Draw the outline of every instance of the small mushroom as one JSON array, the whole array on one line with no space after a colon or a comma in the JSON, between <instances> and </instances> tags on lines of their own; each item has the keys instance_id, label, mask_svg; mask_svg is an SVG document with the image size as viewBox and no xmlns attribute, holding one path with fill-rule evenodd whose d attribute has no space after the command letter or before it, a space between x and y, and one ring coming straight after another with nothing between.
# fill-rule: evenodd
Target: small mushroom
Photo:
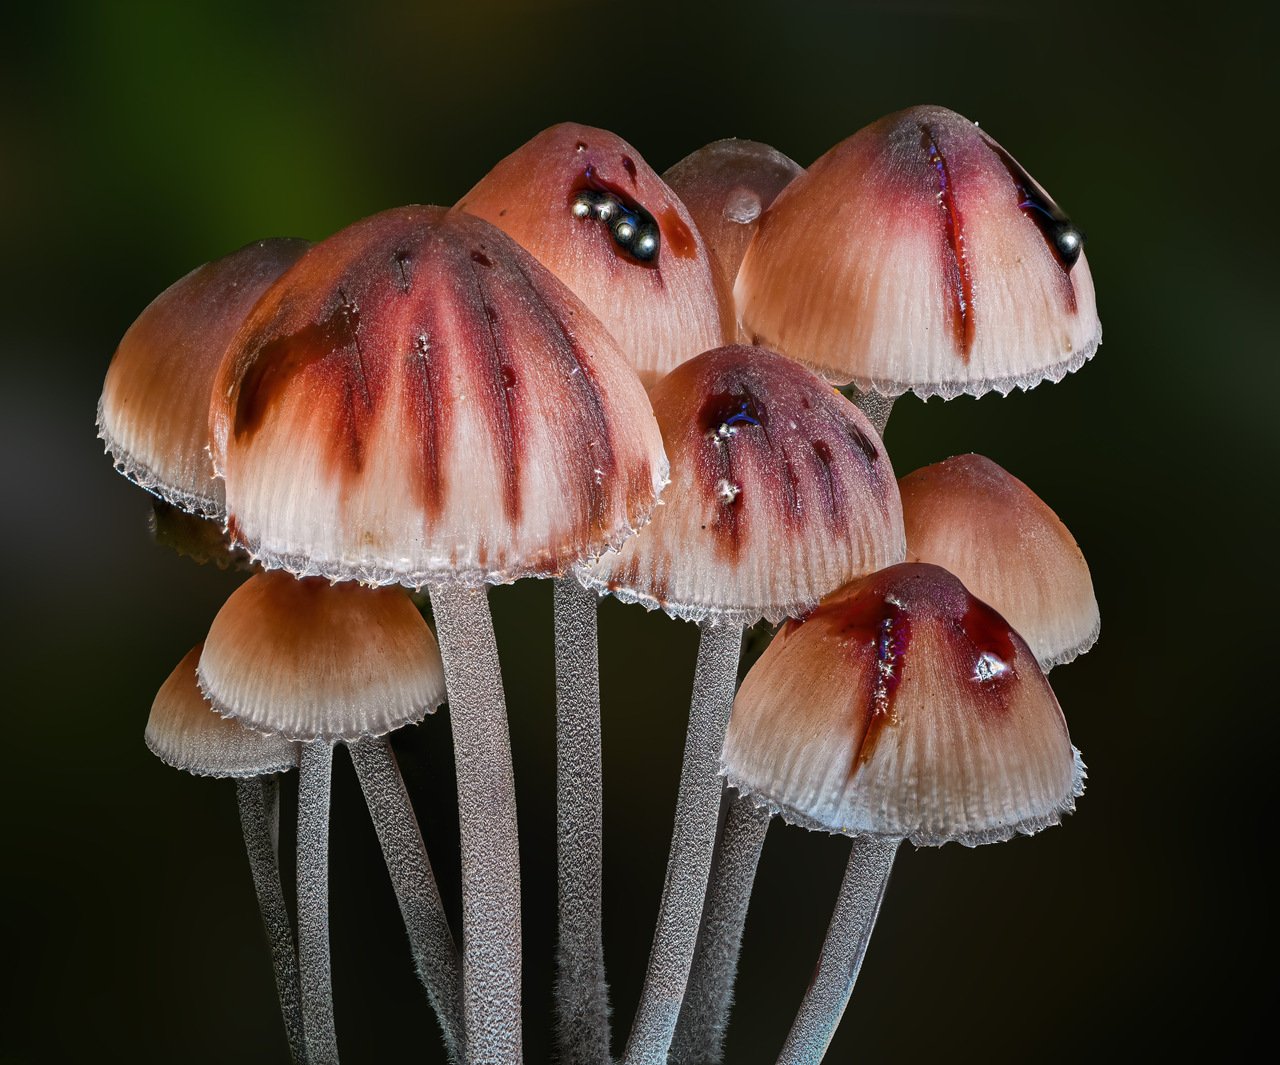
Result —
<instances>
[{"instance_id":1,"label":"small mushroom","mask_svg":"<svg viewBox=\"0 0 1280 1065\"><path fill-rule=\"evenodd\" d=\"M457 205L459 209L483 218L502 229L543 263L585 303L617 340L647 388L681 362L733 338L736 331L731 294L719 282L704 241L687 209L630 144L608 130L563 122L542 132L496 165Z\"/></svg>"},{"instance_id":2,"label":"small mushroom","mask_svg":"<svg viewBox=\"0 0 1280 1065\"><path fill-rule=\"evenodd\" d=\"M456 756L463 861L464 991L467 1054L474 1061L518 1059L521 1045L521 945L520 878L514 782L505 701L485 586L528 576L556 576L622 542L645 522L667 477L666 462L642 386L607 331L565 286L499 229L465 212L408 206L373 216L316 245L264 295L228 351L211 410L214 464L225 476L230 529L262 561L300 575L429 588L443 656Z\"/></svg>"},{"instance_id":3,"label":"small mushroom","mask_svg":"<svg viewBox=\"0 0 1280 1065\"><path fill-rule=\"evenodd\" d=\"M292 1062L305 1062L300 980L293 930L284 899L278 860L278 775L298 767L299 746L279 735L264 735L218 715L198 690L196 671L203 645L198 645L185 656L158 691L144 733L146 745L165 764L195 775L235 779L240 820L260 914L269 942L277 990Z\"/></svg>"},{"instance_id":4,"label":"small mushroom","mask_svg":"<svg viewBox=\"0 0 1280 1065\"><path fill-rule=\"evenodd\" d=\"M1045 672L1089 650L1099 635L1100 619L1089 568L1075 540L1054 512L1029 488L990 459L969 453L920 469L900 479L909 561L937 564L955 574L973 594L999 611L1026 640Z\"/></svg>"},{"instance_id":5,"label":"small mushroom","mask_svg":"<svg viewBox=\"0 0 1280 1065\"><path fill-rule=\"evenodd\" d=\"M729 784L794 825L855 837L852 855L815 977L807 990L779 1061L791 1065L820 1061L852 992L897 848L905 838L920 847L954 841L973 846L1030 834L1059 822L1083 790L1083 763L1070 741L1061 710L1029 647L996 611L973 597L955 577L936 566L903 563L855 582L829 598L803 624L789 621L744 681L736 700L721 762Z\"/></svg>"},{"instance_id":6,"label":"small mushroom","mask_svg":"<svg viewBox=\"0 0 1280 1065\"><path fill-rule=\"evenodd\" d=\"M676 368L651 391L654 409L671 464L671 482L652 521L637 537L580 572L586 586L700 624L700 642L669 862L644 988L624 1057L625 1062L666 1062L689 976L712 859L722 787L716 769L734 692L743 627L756 621L805 614L822 596L854 578L902 559L905 551L896 481L885 450L864 416L818 377L780 354L735 344L706 352Z\"/></svg>"},{"instance_id":7,"label":"small mushroom","mask_svg":"<svg viewBox=\"0 0 1280 1065\"><path fill-rule=\"evenodd\" d=\"M297 873L299 949L307 1055L310 1065L337 1061L328 938L328 827L333 745L347 744L367 798L410 938L415 961L452 1053L458 1055L462 1042L457 954L416 822L385 734L420 719L444 700L444 680L439 653L429 628L402 589L365 589L351 583L331 585L321 580L297 580L283 572L259 573L237 589L215 617L199 660L198 675L202 692L216 710L252 729L277 734L302 745L299 796Z\"/></svg>"},{"instance_id":8,"label":"small mushroom","mask_svg":"<svg viewBox=\"0 0 1280 1065\"><path fill-rule=\"evenodd\" d=\"M925 106L890 114L832 148L780 194L763 218L737 278L735 294L742 325L752 338L806 363L832 381L891 398L909 390L923 398L1027 389L1080 368L1095 352L1102 337L1082 233L1004 148L979 127L946 108Z\"/></svg>"}]
</instances>

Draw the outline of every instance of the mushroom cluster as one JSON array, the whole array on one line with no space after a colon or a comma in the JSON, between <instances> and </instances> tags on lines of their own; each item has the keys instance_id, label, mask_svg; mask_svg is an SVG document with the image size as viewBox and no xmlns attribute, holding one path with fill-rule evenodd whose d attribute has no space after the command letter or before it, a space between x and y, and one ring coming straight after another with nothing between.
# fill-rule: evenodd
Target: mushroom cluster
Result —
<instances>
[{"instance_id":1,"label":"mushroom cluster","mask_svg":"<svg viewBox=\"0 0 1280 1065\"><path fill-rule=\"evenodd\" d=\"M974 124L940 107L914 107L867 126L805 169L767 145L727 139L707 145L659 176L632 146L608 131L567 123L542 132L501 162L451 208L411 206L380 212L318 242L264 240L193 271L152 302L125 336L110 365L98 413L99 433L118 470L158 497L157 525L185 554L253 570L157 695L145 738L159 758L188 772L237 778L244 831L294 1061L338 1061L328 937L328 827L333 745L346 744L379 838L420 977L451 1061L505 1065L522 1061L520 858L511 745L487 587L538 575L554 580L559 911L555 985L558 1055L574 1065L614 1061L601 925L602 757L596 608L604 594L699 625L700 641L669 859L643 991L621 1057L626 1064L720 1062L753 879L771 818L852 838L850 863L821 956L778 1060L820 1061L850 997L899 844L990 843L1054 825L1082 792L1084 771L1045 673L1093 645L1099 622L1087 565L1059 519L1022 483L982 456L958 456L898 480L881 437L895 396L1003 393L1061 377L1091 358L1101 338L1082 234L1007 151ZM457 777L463 913L460 944L446 918L432 865L388 736L447 703ZM296 934L278 871L278 775L298 766ZM772 641L739 684L744 641Z\"/></svg>"}]
</instances>

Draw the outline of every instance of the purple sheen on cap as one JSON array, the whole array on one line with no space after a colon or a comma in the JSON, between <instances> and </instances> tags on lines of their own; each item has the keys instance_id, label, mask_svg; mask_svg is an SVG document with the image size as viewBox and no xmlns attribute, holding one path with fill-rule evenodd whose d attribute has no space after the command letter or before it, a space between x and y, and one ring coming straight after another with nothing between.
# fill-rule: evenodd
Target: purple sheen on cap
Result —
<instances>
[{"instance_id":1,"label":"purple sheen on cap","mask_svg":"<svg viewBox=\"0 0 1280 1065\"><path fill-rule=\"evenodd\" d=\"M831 149L782 192L763 218L737 278L735 296L743 329L755 340L808 364L832 381L892 396L910 390L921 396L1000 393L1060 379L1094 355L1102 335L1081 231L1008 153L978 126L942 107L910 108L877 121Z\"/></svg>"},{"instance_id":2,"label":"purple sheen on cap","mask_svg":"<svg viewBox=\"0 0 1280 1065\"><path fill-rule=\"evenodd\" d=\"M306 576L418 587L433 580L500 583L524 576L558 574L622 541L644 522L667 475L660 436L644 389L605 329L561 283L501 231L478 218L439 207L404 207L364 219L315 246L266 293L234 341L220 373L211 416L214 464L224 473L231 535L266 564Z\"/></svg>"},{"instance_id":3,"label":"purple sheen on cap","mask_svg":"<svg viewBox=\"0 0 1280 1065\"><path fill-rule=\"evenodd\" d=\"M788 622L745 679L737 696L722 756L722 770L729 783L796 824L835 833L907 838L920 847L956 841L971 846L1033 833L1058 822L1083 791L1084 770L1053 692L1027 645L998 613L972 596L955 577L934 565L902 564L864 578L831 596L804 622Z\"/></svg>"},{"instance_id":4,"label":"purple sheen on cap","mask_svg":"<svg viewBox=\"0 0 1280 1065\"><path fill-rule=\"evenodd\" d=\"M214 377L227 345L264 290L307 248L307 241L279 238L258 241L224 257L199 267L169 287L149 305L125 333L107 371L97 417L99 435L118 470L141 487L183 510L223 520L225 512L222 484L215 477L208 451L208 410Z\"/></svg>"},{"instance_id":5,"label":"purple sheen on cap","mask_svg":"<svg viewBox=\"0 0 1280 1065\"><path fill-rule=\"evenodd\" d=\"M757 348L731 344L705 353L675 369L652 390L654 409L671 464L671 481L650 524L637 537L579 573L586 586L689 620L749 625L762 617L774 621L808 612L821 597L857 577L903 560L905 552L901 510L893 469L882 443L864 415L816 375L781 355Z\"/></svg>"},{"instance_id":6,"label":"purple sheen on cap","mask_svg":"<svg viewBox=\"0 0 1280 1065\"><path fill-rule=\"evenodd\" d=\"M544 264L590 308L617 340L647 388L680 363L737 335L731 292L718 277L704 241L686 207L629 143L605 129L563 122L540 133L503 160L458 202L458 208L497 225Z\"/></svg>"},{"instance_id":7,"label":"purple sheen on cap","mask_svg":"<svg viewBox=\"0 0 1280 1065\"><path fill-rule=\"evenodd\" d=\"M198 645L187 654L162 685L154 701L144 734L147 747L167 765L199 776L245 778L284 772L298 765L298 745L281 736L254 731L237 721L220 716L200 692L196 672L203 645Z\"/></svg>"},{"instance_id":8,"label":"purple sheen on cap","mask_svg":"<svg viewBox=\"0 0 1280 1065\"><path fill-rule=\"evenodd\" d=\"M332 585L321 579L299 580L279 571L255 575L236 590L215 617L199 660L198 676L201 689L215 709L253 729L280 734L295 741L353 741L365 736L378 736L420 720L445 700L444 672L434 635L403 588L366 588L350 582Z\"/></svg>"},{"instance_id":9,"label":"purple sheen on cap","mask_svg":"<svg viewBox=\"0 0 1280 1065\"><path fill-rule=\"evenodd\" d=\"M914 471L899 481L906 525L908 560L939 565L956 575L973 594L999 611L1026 640L1044 670L1068 662L1090 649L1099 635L1100 619L1089 568L1075 540L1054 512L1029 488L990 459L969 453Z\"/></svg>"}]
</instances>

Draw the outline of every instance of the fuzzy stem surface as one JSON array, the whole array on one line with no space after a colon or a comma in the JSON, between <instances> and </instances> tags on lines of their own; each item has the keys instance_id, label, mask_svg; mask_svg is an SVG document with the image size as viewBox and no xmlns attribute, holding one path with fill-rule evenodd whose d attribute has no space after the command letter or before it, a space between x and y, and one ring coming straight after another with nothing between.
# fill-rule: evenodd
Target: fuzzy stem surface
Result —
<instances>
[{"instance_id":1,"label":"fuzzy stem surface","mask_svg":"<svg viewBox=\"0 0 1280 1065\"><path fill-rule=\"evenodd\" d=\"M306 1055L309 1065L335 1065L339 1061L335 1030L330 953L328 904L329 883L328 878L329 826L333 749L330 742L322 739L303 745L301 754L298 804L297 867L298 943Z\"/></svg>"},{"instance_id":2,"label":"fuzzy stem surface","mask_svg":"<svg viewBox=\"0 0 1280 1065\"><path fill-rule=\"evenodd\" d=\"M624 1065L666 1065L695 950L716 835L722 787L718 773L720 756L734 695L742 632L740 625L711 625L703 622L669 858L655 933L639 1005L625 1052Z\"/></svg>"},{"instance_id":3,"label":"fuzzy stem surface","mask_svg":"<svg viewBox=\"0 0 1280 1065\"><path fill-rule=\"evenodd\" d=\"M467 1065L514 1065L522 1059L520 864L514 778L504 692L495 637L485 589L453 582L432 585L430 593L445 674L456 763L460 831L463 915L463 1012Z\"/></svg>"}]
</instances>

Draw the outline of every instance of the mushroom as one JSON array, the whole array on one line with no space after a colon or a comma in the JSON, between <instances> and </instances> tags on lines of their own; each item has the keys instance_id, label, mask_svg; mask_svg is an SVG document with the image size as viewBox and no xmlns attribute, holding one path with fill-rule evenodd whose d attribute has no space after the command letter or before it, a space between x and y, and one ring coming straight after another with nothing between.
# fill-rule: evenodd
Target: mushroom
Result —
<instances>
[{"instance_id":1,"label":"mushroom","mask_svg":"<svg viewBox=\"0 0 1280 1065\"><path fill-rule=\"evenodd\" d=\"M1088 566L1075 540L1054 512L1029 488L990 459L969 453L917 470L899 480L906 528L908 560L936 564L955 574L973 594L999 611L1026 640L1045 672L1089 650L1099 635L1100 617Z\"/></svg>"},{"instance_id":2,"label":"mushroom","mask_svg":"<svg viewBox=\"0 0 1280 1065\"><path fill-rule=\"evenodd\" d=\"M146 745L165 764L195 775L234 779L241 825L259 910L268 939L279 1000L292 1062L305 1062L300 984L293 930L284 899L277 854L279 786L276 775L298 767L299 746L278 735L263 735L219 716L201 694L195 676L202 645L197 645L180 662L157 692L144 733Z\"/></svg>"},{"instance_id":3,"label":"mushroom","mask_svg":"<svg viewBox=\"0 0 1280 1065\"><path fill-rule=\"evenodd\" d=\"M483 218L502 229L543 263L587 305L619 342L647 388L681 362L734 338L736 330L731 294L719 282L704 241L687 209L630 144L607 130L563 122L544 131L500 162L458 202L458 209Z\"/></svg>"},{"instance_id":4,"label":"mushroom","mask_svg":"<svg viewBox=\"0 0 1280 1065\"><path fill-rule=\"evenodd\" d=\"M221 482L215 478L208 452L208 408L213 381L225 349L258 297L308 246L303 240L281 238L257 241L222 258L196 268L155 298L125 333L107 371L97 415L98 432L117 469L144 489L184 511L221 520L226 512Z\"/></svg>"},{"instance_id":5,"label":"mushroom","mask_svg":"<svg viewBox=\"0 0 1280 1065\"><path fill-rule=\"evenodd\" d=\"M199 660L198 679L205 696L217 711L249 727L301 743L297 854L299 948L307 1058L310 1065L337 1061L328 937L328 828L333 745L347 744L367 798L411 941L414 959L453 1055L459 1055L462 1039L456 951L414 817L386 733L419 720L444 700L444 680L440 656L430 629L401 589L366 589L350 583L332 586L321 580L299 581L284 573L259 573L236 590L215 617Z\"/></svg>"},{"instance_id":6,"label":"mushroom","mask_svg":"<svg viewBox=\"0 0 1280 1065\"><path fill-rule=\"evenodd\" d=\"M737 697L723 752L723 771L730 784L791 824L854 837L852 855L814 978L802 1001L779 1061L795 1065L821 1060L854 987L897 847L905 838L920 847L954 841L973 846L1033 833L1057 823L1083 791L1084 766L1071 744L1061 710L1029 647L995 610L973 597L955 577L937 566L904 563L854 582L827 599L804 623L788 622L745 680Z\"/></svg>"},{"instance_id":7,"label":"mushroom","mask_svg":"<svg viewBox=\"0 0 1280 1065\"><path fill-rule=\"evenodd\" d=\"M1027 389L1080 368L1097 350L1101 334L1082 233L1007 151L974 124L946 108L925 106L894 113L864 128L826 153L784 190L763 217L737 277L735 296L743 327L751 337L813 367L831 381L890 398L909 390L924 398Z\"/></svg>"},{"instance_id":8,"label":"mushroom","mask_svg":"<svg viewBox=\"0 0 1280 1065\"><path fill-rule=\"evenodd\" d=\"M667 476L661 440L639 382L602 324L552 275L499 229L460 211L409 206L375 215L318 244L263 297L228 352L211 412L215 465L224 473L232 535L266 565L342 580L429 587L444 661L458 776L463 883L465 1040L470 1061L513 1060L520 1058L520 881L514 786L504 698L485 585L539 575L553 576L624 541L646 519Z\"/></svg>"},{"instance_id":9,"label":"mushroom","mask_svg":"<svg viewBox=\"0 0 1280 1065\"><path fill-rule=\"evenodd\" d=\"M714 844L722 788L716 767L733 698L743 627L763 618L774 621L808 612L820 597L853 578L902 559L905 552L896 480L884 449L864 416L818 377L782 355L735 344L709 351L679 366L652 390L654 409L671 462L672 480L652 521L638 536L580 573L586 587L700 624L700 645L668 867L645 983L624 1059L627 1063L666 1062L692 963Z\"/></svg>"},{"instance_id":10,"label":"mushroom","mask_svg":"<svg viewBox=\"0 0 1280 1065\"><path fill-rule=\"evenodd\" d=\"M663 174L663 179L685 205L711 252L726 291L732 291L734 280L763 213L778 195L804 169L785 155L762 142L730 138L716 141L698 149L674 165Z\"/></svg>"}]
</instances>

